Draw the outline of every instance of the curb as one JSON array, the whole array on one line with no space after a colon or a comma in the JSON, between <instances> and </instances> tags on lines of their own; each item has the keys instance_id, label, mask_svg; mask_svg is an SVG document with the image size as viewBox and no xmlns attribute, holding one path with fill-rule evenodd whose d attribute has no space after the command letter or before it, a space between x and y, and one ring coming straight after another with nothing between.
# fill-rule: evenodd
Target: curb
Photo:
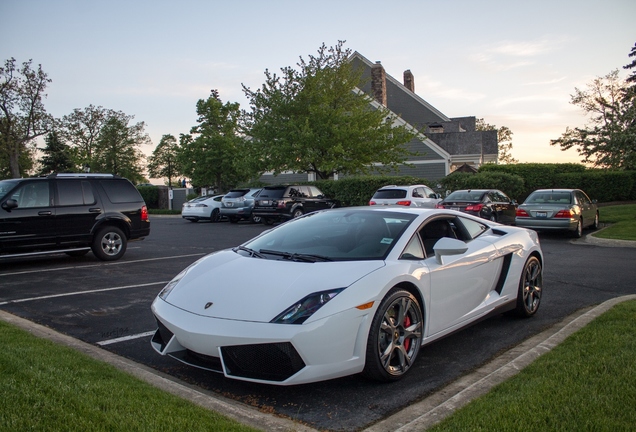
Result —
<instances>
[{"instance_id":1,"label":"curb","mask_svg":"<svg viewBox=\"0 0 636 432\"><path fill-rule=\"evenodd\" d=\"M477 397L487 393L495 386L514 376L540 356L548 352L561 343L569 336L617 304L636 299L636 293L608 300L597 306L576 312L544 332L538 334L499 356L484 366L452 383L423 400L409 406L397 413L363 430L363 432L386 432L393 431L408 432L425 430L442 420ZM151 368L33 322L0 310L0 319L27 331L37 337L43 338L75 349L93 358L111 365L140 379L160 389L188 400L197 405L220 413L241 423L258 429L272 431L288 431L317 432L317 430L290 420L262 412L241 403L224 398L217 394L201 390Z\"/></svg>"},{"instance_id":2,"label":"curb","mask_svg":"<svg viewBox=\"0 0 636 432\"><path fill-rule=\"evenodd\" d=\"M387 432L391 431L410 432L426 430L450 415L456 410L466 405L474 399L487 393L495 386L514 376L539 357L553 349L568 337L617 304L627 301L636 299L636 295L628 295L608 300L593 308L579 311L571 315L549 329L531 338L514 348L503 354L474 372L460 378L455 382L437 392L425 399L404 409L400 412L364 430L363 432Z\"/></svg>"}]
</instances>

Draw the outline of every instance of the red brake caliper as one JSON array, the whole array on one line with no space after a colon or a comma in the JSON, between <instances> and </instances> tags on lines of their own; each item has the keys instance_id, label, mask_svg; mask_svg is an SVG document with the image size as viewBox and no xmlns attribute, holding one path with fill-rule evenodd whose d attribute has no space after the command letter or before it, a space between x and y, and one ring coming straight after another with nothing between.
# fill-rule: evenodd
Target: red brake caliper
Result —
<instances>
[{"instance_id":1,"label":"red brake caliper","mask_svg":"<svg viewBox=\"0 0 636 432\"><path fill-rule=\"evenodd\" d=\"M404 328L408 328L410 326L411 322L411 320L409 316L406 316L404 322ZM409 339L405 339L403 345L405 350L408 351L410 346L411 340Z\"/></svg>"}]
</instances>

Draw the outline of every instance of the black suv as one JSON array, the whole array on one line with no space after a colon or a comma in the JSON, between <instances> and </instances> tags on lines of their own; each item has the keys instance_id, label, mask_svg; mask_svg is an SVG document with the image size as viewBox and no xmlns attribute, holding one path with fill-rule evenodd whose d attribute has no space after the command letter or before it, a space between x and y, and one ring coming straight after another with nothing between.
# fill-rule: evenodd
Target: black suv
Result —
<instances>
[{"instance_id":1,"label":"black suv","mask_svg":"<svg viewBox=\"0 0 636 432\"><path fill-rule=\"evenodd\" d=\"M276 221L291 219L313 211L331 208L340 206L337 201L326 197L316 186L295 185L287 186L281 185L279 186L268 186L263 188L256 198L254 209L252 213L255 217L260 217L263 222L269 225Z\"/></svg>"},{"instance_id":2,"label":"black suv","mask_svg":"<svg viewBox=\"0 0 636 432\"><path fill-rule=\"evenodd\" d=\"M54 174L44 177L0 180L0 259L4 258L64 252L73 256L82 256L90 251L101 260L117 260L125 254L128 240L139 240L150 234L150 227L147 208L139 192L131 182L124 178L108 174Z\"/></svg>"}]
</instances>

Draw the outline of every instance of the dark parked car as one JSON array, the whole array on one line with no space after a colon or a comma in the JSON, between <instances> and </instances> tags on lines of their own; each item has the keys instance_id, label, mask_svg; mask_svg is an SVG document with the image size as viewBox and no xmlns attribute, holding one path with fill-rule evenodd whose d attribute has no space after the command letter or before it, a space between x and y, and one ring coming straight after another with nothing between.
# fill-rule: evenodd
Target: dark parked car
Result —
<instances>
[{"instance_id":1,"label":"dark parked car","mask_svg":"<svg viewBox=\"0 0 636 432\"><path fill-rule=\"evenodd\" d=\"M64 252L73 256L84 255L90 251L101 260L117 260L124 255L129 240L141 240L150 233L150 223L146 205L139 192L131 182L124 178L108 174L53 174L46 177L0 180L0 259L4 258Z\"/></svg>"},{"instance_id":2,"label":"dark parked car","mask_svg":"<svg viewBox=\"0 0 636 432\"><path fill-rule=\"evenodd\" d=\"M569 232L575 237L581 237L583 228L590 227L597 230L599 223L599 213L596 200L592 200L580 189L543 189L532 192L518 209L516 215L516 225L536 230L561 230Z\"/></svg>"},{"instance_id":3,"label":"dark parked car","mask_svg":"<svg viewBox=\"0 0 636 432\"><path fill-rule=\"evenodd\" d=\"M253 215L261 218L262 222L266 224L271 224L276 221L287 220L318 210L331 208L339 206L338 201L326 197L316 186L296 185L287 186L281 185L279 186L268 186L263 188L256 198Z\"/></svg>"},{"instance_id":4,"label":"dark parked car","mask_svg":"<svg viewBox=\"0 0 636 432\"><path fill-rule=\"evenodd\" d=\"M487 190L475 190L458 190L451 193L447 197L437 204L436 208L442 208L460 211L486 219L504 224L514 225L517 206L516 202L500 191L491 189Z\"/></svg>"},{"instance_id":5,"label":"dark parked car","mask_svg":"<svg viewBox=\"0 0 636 432\"><path fill-rule=\"evenodd\" d=\"M230 222L235 223L241 220L248 220L254 223L260 223L260 217L254 217L252 213L254 206L255 198L261 190L261 188L244 188L242 189L231 189L222 199L222 205L220 209L220 214L228 218Z\"/></svg>"}]
</instances>

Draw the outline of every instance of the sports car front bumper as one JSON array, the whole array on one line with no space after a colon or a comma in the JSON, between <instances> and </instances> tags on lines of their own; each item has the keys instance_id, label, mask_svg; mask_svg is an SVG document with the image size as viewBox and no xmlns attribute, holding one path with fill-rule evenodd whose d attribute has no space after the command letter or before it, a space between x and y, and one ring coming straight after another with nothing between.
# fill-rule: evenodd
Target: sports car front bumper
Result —
<instances>
[{"instance_id":1,"label":"sports car front bumper","mask_svg":"<svg viewBox=\"0 0 636 432\"><path fill-rule=\"evenodd\" d=\"M363 371L367 339L371 310L362 311L355 308L343 311L320 320L299 325L242 321L204 317L175 307L157 297L152 306L152 311L157 319L159 328L150 343L158 353L170 356L189 365L221 373L230 378L281 385L289 385L313 382L354 374Z\"/></svg>"}]
</instances>

